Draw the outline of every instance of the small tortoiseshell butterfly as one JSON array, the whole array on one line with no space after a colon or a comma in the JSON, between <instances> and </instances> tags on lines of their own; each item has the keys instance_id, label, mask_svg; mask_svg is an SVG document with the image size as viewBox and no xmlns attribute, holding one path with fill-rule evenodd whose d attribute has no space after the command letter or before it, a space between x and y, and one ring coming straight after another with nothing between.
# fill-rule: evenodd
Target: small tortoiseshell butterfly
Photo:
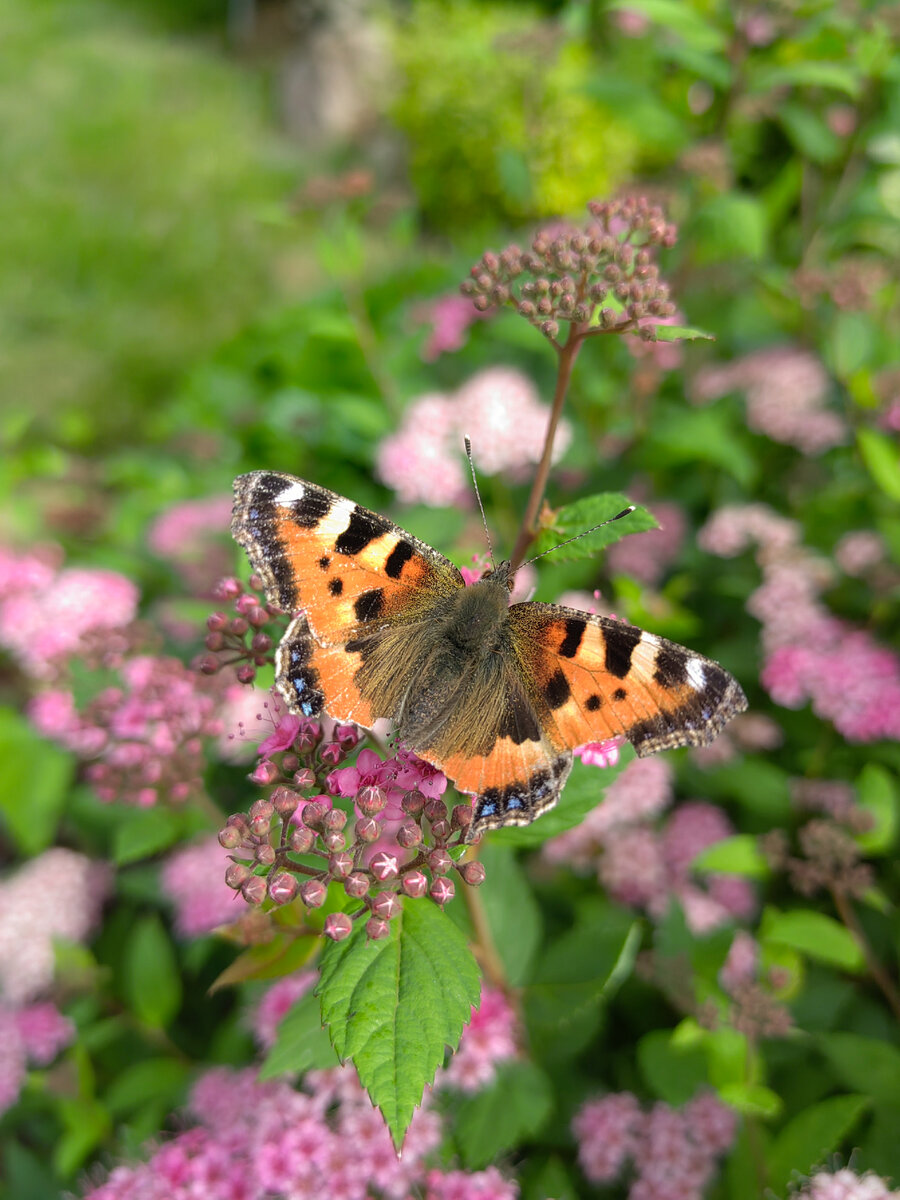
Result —
<instances>
[{"instance_id":1,"label":"small tortoiseshell butterfly","mask_svg":"<svg viewBox=\"0 0 900 1200\"><path fill-rule=\"evenodd\" d=\"M460 791L476 796L470 838L492 827L528 824L555 804L571 769L574 746L624 735L640 756L677 746L709 744L729 720L748 706L739 684L716 663L685 648L620 621L542 602L508 603L512 577L505 563L468 587L458 569L440 553L386 519L326 489L282 473L258 471L237 478L232 533L263 580L269 601L294 615L276 654L276 684L290 711L312 718L326 709L333 718L371 727L377 718L392 718L399 741L442 770Z\"/></svg>"}]
</instances>

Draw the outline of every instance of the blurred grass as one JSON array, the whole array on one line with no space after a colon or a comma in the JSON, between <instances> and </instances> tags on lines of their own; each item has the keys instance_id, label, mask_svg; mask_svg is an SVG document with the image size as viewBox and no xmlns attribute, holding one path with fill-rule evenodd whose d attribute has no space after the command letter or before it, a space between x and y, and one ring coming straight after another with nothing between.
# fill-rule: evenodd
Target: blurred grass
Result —
<instances>
[{"instance_id":1,"label":"blurred grass","mask_svg":"<svg viewBox=\"0 0 900 1200\"><path fill-rule=\"evenodd\" d=\"M116 6L93 0L0 0L0 36L4 49L0 78L0 172L8 185L0 190L0 373L3 439L8 449L50 442L92 453L129 439L140 425L141 413L161 404L183 369L243 325L272 290L276 252L285 241L283 204L293 183L292 152L272 134L263 79L218 59L204 47L164 36Z\"/></svg>"}]
</instances>

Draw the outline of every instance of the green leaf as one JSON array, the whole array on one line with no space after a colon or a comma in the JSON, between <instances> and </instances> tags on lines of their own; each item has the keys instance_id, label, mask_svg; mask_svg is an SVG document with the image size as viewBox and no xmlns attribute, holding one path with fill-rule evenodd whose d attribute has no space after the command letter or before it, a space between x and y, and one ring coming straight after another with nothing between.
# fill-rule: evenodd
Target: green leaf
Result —
<instances>
[{"instance_id":1,"label":"green leaf","mask_svg":"<svg viewBox=\"0 0 900 1200\"><path fill-rule=\"evenodd\" d=\"M785 102L778 105L777 116L795 147L803 157L820 164L827 164L838 158L843 151L843 143L832 131L820 115L803 105L796 103Z\"/></svg>"},{"instance_id":2,"label":"green leaf","mask_svg":"<svg viewBox=\"0 0 900 1200\"><path fill-rule=\"evenodd\" d=\"M871 828L854 836L856 843L866 855L887 854L893 847L897 838L898 818L897 796L891 774L879 764L867 763L863 768L856 782L859 798L859 805L869 816L872 822Z\"/></svg>"},{"instance_id":3,"label":"green leaf","mask_svg":"<svg viewBox=\"0 0 900 1200\"><path fill-rule=\"evenodd\" d=\"M399 1148L416 1106L420 1103L424 1087L431 1082L448 1046L455 1050L463 1027L480 997L480 976L476 962L458 928L432 902L404 900L402 912L391 924L390 936L382 941L368 941L360 924L346 941L329 943L323 950L319 991L323 1022L328 1025L331 1040L341 1060L351 1059L373 1103L380 1109Z\"/></svg>"},{"instance_id":4,"label":"green leaf","mask_svg":"<svg viewBox=\"0 0 900 1200\"><path fill-rule=\"evenodd\" d=\"M831 320L829 328L823 337L823 356L827 364L838 378L847 383L864 367L870 364L877 351L876 328L868 314L858 312L838 311Z\"/></svg>"},{"instance_id":5,"label":"green leaf","mask_svg":"<svg viewBox=\"0 0 900 1200\"><path fill-rule=\"evenodd\" d=\"M662 342L675 342L685 340L705 340L716 341L716 335L712 333L698 329L684 326L664 325L658 325L652 328L655 336L650 340Z\"/></svg>"},{"instance_id":6,"label":"green leaf","mask_svg":"<svg viewBox=\"0 0 900 1200\"><path fill-rule=\"evenodd\" d=\"M720 468L730 474L744 487L752 487L757 475L757 465L745 442L743 433L734 426L732 419L724 406L694 408L657 403L655 414L643 447L643 459L661 466L669 465L675 468L702 463Z\"/></svg>"},{"instance_id":7,"label":"green leaf","mask_svg":"<svg viewBox=\"0 0 900 1200\"><path fill-rule=\"evenodd\" d=\"M602 802L605 790L636 756L630 744L625 744L620 749L616 766L605 768L586 766L578 759L574 761L572 770L556 807L527 827L507 827L491 832L490 840L505 846L532 847L541 845L552 837L578 825L591 810Z\"/></svg>"},{"instance_id":8,"label":"green leaf","mask_svg":"<svg viewBox=\"0 0 900 1200\"><path fill-rule=\"evenodd\" d=\"M788 946L817 961L852 972L864 971L865 963L863 953L855 938L843 925L827 915L806 909L799 909L782 913L770 910L765 914L761 928L762 941Z\"/></svg>"},{"instance_id":9,"label":"green leaf","mask_svg":"<svg viewBox=\"0 0 900 1200\"><path fill-rule=\"evenodd\" d=\"M323 1026L318 999L311 991L297 1001L278 1024L276 1040L265 1060L259 1073L261 1079L271 1079L283 1074L336 1066L335 1051Z\"/></svg>"},{"instance_id":10,"label":"green leaf","mask_svg":"<svg viewBox=\"0 0 900 1200\"><path fill-rule=\"evenodd\" d=\"M276 934L270 941L248 947L218 976L210 987L210 993L225 987L252 980L264 980L281 978L307 965L321 948L321 939L317 936L296 937L290 932Z\"/></svg>"},{"instance_id":11,"label":"green leaf","mask_svg":"<svg viewBox=\"0 0 900 1200\"><path fill-rule=\"evenodd\" d=\"M740 834L722 840L700 852L693 861L692 867L696 870L731 874L760 879L767 878L770 873L768 862L759 850L758 841L754 835Z\"/></svg>"},{"instance_id":12,"label":"green leaf","mask_svg":"<svg viewBox=\"0 0 900 1200\"><path fill-rule=\"evenodd\" d=\"M791 808L789 775L784 769L764 758L748 757L697 775L695 786L699 786L701 779L707 795L711 794L718 798L737 801L751 814L757 815L762 821L775 822L785 820L790 816Z\"/></svg>"},{"instance_id":13,"label":"green leaf","mask_svg":"<svg viewBox=\"0 0 900 1200\"><path fill-rule=\"evenodd\" d=\"M796 1173L808 1175L830 1155L838 1151L870 1104L868 1097L857 1095L842 1095L827 1099L805 1110L788 1123L773 1141L766 1157L770 1187L778 1194L783 1193Z\"/></svg>"},{"instance_id":14,"label":"green leaf","mask_svg":"<svg viewBox=\"0 0 900 1200\"><path fill-rule=\"evenodd\" d=\"M55 1169L60 1177L69 1177L83 1165L86 1160L109 1135L111 1128L110 1117L104 1106L95 1100L84 1096L76 1098L58 1098L55 1105L56 1115L61 1119L64 1131L54 1142L52 1154Z\"/></svg>"},{"instance_id":15,"label":"green leaf","mask_svg":"<svg viewBox=\"0 0 900 1200\"><path fill-rule=\"evenodd\" d=\"M511 846L487 843L479 852L479 858L486 871L485 881L478 890L493 943L503 963L508 981L512 986L520 986L527 981L533 959L541 939L542 929L541 913L524 871L517 861Z\"/></svg>"},{"instance_id":16,"label":"green leaf","mask_svg":"<svg viewBox=\"0 0 900 1200\"><path fill-rule=\"evenodd\" d=\"M639 506L626 516L590 533L594 526L609 520L630 506L630 501L622 493L603 493L584 497L562 508L555 513L552 524L541 529L532 546L532 557L553 549L558 561L573 561L591 558L627 535L658 528L658 522L647 510ZM560 544L569 538L578 538L563 548Z\"/></svg>"},{"instance_id":17,"label":"green leaf","mask_svg":"<svg viewBox=\"0 0 900 1200\"><path fill-rule=\"evenodd\" d=\"M673 1046L671 1030L658 1029L644 1035L638 1043L637 1050L638 1063L646 1084L657 1097L674 1106L679 1106L688 1102L700 1087L708 1082L707 1059L700 1046Z\"/></svg>"},{"instance_id":18,"label":"green leaf","mask_svg":"<svg viewBox=\"0 0 900 1200\"><path fill-rule=\"evenodd\" d=\"M500 1067L494 1083L461 1103L457 1111L455 1122L459 1151L465 1165L470 1169L482 1169L538 1132L547 1120L553 1108L553 1091L549 1080L543 1071L531 1063L522 1061L505 1064Z\"/></svg>"},{"instance_id":19,"label":"green leaf","mask_svg":"<svg viewBox=\"0 0 900 1200\"><path fill-rule=\"evenodd\" d=\"M130 1008L140 1021L154 1028L164 1028L176 1014L181 1004L182 989L174 948L159 918L155 915L142 918L133 926L126 944L123 967L125 996Z\"/></svg>"},{"instance_id":20,"label":"green leaf","mask_svg":"<svg viewBox=\"0 0 900 1200\"><path fill-rule=\"evenodd\" d=\"M784 1107L783 1100L773 1091L765 1085L742 1082L725 1084L718 1089L720 1098L727 1104L746 1116L758 1116L769 1120L778 1116Z\"/></svg>"},{"instance_id":21,"label":"green leaf","mask_svg":"<svg viewBox=\"0 0 900 1200\"><path fill-rule=\"evenodd\" d=\"M854 99L859 93L861 85L860 75L856 70L839 62L798 59L790 63L771 66L756 70L749 76L748 85L750 91L769 93L775 89L787 86L800 86L825 87L840 91Z\"/></svg>"},{"instance_id":22,"label":"green leaf","mask_svg":"<svg viewBox=\"0 0 900 1200\"><path fill-rule=\"evenodd\" d=\"M696 49L707 51L723 50L728 42L725 33L694 8L677 0L625 0L609 6L613 9L624 9L630 12L638 12L663 28L677 35Z\"/></svg>"},{"instance_id":23,"label":"green leaf","mask_svg":"<svg viewBox=\"0 0 900 1200\"><path fill-rule=\"evenodd\" d=\"M127 1066L115 1076L103 1099L107 1109L114 1118L120 1119L133 1112L152 1099L162 1100L167 1110L173 1110L182 1098L190 1070L185 1063L172 1058L151 1058Z\"/></svg>"},{"instance_id":24,"label":"green leaf","mask_svg":"<svg viewBox=\"0 0 900 1200\"><path fill-rule=\"evenodd\" d=\"M174 844L182 836L183 822L181 813L159 806L146 809L128 809L122 813L122 820L116 829L113 841L113 857L117 865L124 865L150 857ZM223 851L223 869L226 861Z\"/></svg>"},{"instance_id":25,"label":"green leaf","mask_svg":"<svg viewBox=\"0 0 900 1200\"><path fill-rule=\"evenodd\" d=\"M756 261L762 259L766 251L768 236L765 210L759 200L753 197L736 193L723 193L709 201L697 214L695 223L696 251L698 260L703 264L746 258Z\"/></svg>"},{"instance_id":26,"label":"green leaf","mask_svg":"<svg viewBox=\"0 0 900 1200\"><path fill-rule=\"evenodd\" d=\"M885 494L895 501L900 501L900 460L894 442L885 435L872 429L860 428L857 432L857 440L859 449L866 466L875 482Z\"/></svg>"},{"instance_id":27,"label":"green leaf","mask_svg":"<svg viewBox=\"0 0 900 1200\"><path fill-rule=\"evenodd\" d=\"M53 843L73 771L72 757L37 735L28 722L12 709L0 709L0 812L9 835L23 853L30 856L37 855Z\"/></svg>"},{"instance_id":28,"label":"green leaf","mask_svg":"<svg viewBox=\"0 0 900 1200\"><path fill-rule=\"evenodd\" d=\"M843 1084L857 1092L870 1096L879 1104L900 1104L900 1049L883 1040L865 1037L854 1033L835 1032L820 1036L819 1043Z\"/></svg>"}]
</instances>

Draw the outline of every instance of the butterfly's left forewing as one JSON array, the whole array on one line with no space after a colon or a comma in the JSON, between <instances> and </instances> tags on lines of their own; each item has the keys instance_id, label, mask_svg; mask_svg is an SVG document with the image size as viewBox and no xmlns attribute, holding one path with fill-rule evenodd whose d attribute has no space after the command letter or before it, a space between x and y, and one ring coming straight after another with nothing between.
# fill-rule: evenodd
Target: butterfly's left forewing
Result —
<instances>
[{"instance_id":1,"label":"butterfly's left forewing","mask_svg":"<svg viewBox=\"0 0 900 1200\"><path fill-rule=\"evenodd\" d=\"M748 707L739 684L719 664L672 642L619 621L559 606L532 602L513 605L509 612L512 641L533 703L553 745L561 749L624 735L640 756L683 745L709 745L728 721Z\"/></svg>"}]
</instances>

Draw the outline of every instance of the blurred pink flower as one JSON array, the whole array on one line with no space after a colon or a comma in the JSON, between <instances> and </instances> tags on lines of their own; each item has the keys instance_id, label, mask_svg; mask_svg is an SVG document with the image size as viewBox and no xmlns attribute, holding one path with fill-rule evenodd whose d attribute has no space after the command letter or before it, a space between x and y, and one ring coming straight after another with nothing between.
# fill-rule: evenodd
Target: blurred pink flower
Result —
<instances>
[{"instance_id":1,"label":"blurred pink flower","mask_svg":"<svg viewBox=\"0 0 900 1200\"><path fill-rule=\"evenodd\" d=\"M506 1179L497 1167L489 1167L485 1170L475 1172L453 1171L443 1172L436 1170L429 1172L426 1178L427 1189L425 1195L425 1200L517 1200L520 1194L517 1184L513 1181Z\"/></svg>"},{"instance_id":2,"label":"blurred pink flower","mask_svg":"<svg viewBox=\"0 0 900 1200\"><path fill-rule=\"evenodd\" d=\"M619 758L619 752L625 740L622 736L599 742L586 743L573 749L574 756L579 758L585 766L594 766L604 769L617 765Z\"/></svg>"},{"instance_id":3,"label":"blurred pink flower","mask_svg":"<svg viewBox=\"0 0 900 1200\"><path fill-rule=\"evenodd\" d=\"M54 939L79 943L88 936L96 922L109 887L109 872L106 865L64 848L55 847L29 861L0 883L0 994L8 1003L19 1006L43 993L52 984L55 958Z\"/></svg>"},{"instance_id":4,"label":"blurred pink flower","mask_svg":"<svg viewBox=\"0 0 900 1200\"><path fill-rule=\"evenodd\" d=\"M787 549L799 541L800 531L796 522L781 516L766 505L756 503L743 505L726 505L716 510L697 534L697 542L701 549L721 557L733 557L756 545L764 550Z\"/></svg>"},{"instance_id":5,"label":"blurred pink flower","mask_svg":"<svg viewBox=\"0 0 900 1200\"><path fill-rule=\"evenodd\" d=\"M417 309L415 315L420 322L430 324L431 331L422 349L421 355L424 361L433 362L443 354L456 351L465 345L469 328L478 321L488 319L492 314L480 313L473 305L471 299L455 293L440 296Z\"/></svg>"},{"instance_id":6,"label":"blurred pink flower","mask_svg":"<svg viewBox=\"0 0 900 1200\"><path fill-rule=\"evenodd\" d=\"M659 340L655 341L646 341L638 335L627 335L624 340L629 351L637 360L649 360L661 371L677 370L683 363L683 343ZM685 319L683 313L677 311L668 317L661 317L649 315L638 319L637 324L639 328L684 325Z\"/></svg>"},{"instance_id":7,"label":"blurred pink flower","mask_svg":"<svg viewBox=\"0 0 900 1200\"><path fill-rule=\"evenodd\" d=\"M280 979L268 988L257 1005L252 1018L253 1031L257 1041L264 1049L268 1049L275 1044L279 1024L296 1002L309 992L315 986L318 976L315 970L300 970Z\"/></svg>"},{"instance_id":8,"label":"blurred pink flower","mask_svg":"<svg viewBox=\"0 0 900 1200\"><path fill-rule=\"evenodd\" d=\"M74 1040L76 1032L74 1023L60 1012L53 1003L45 1001L23 1007L15 1012L16 1025L28 1058L40 1066L48 1065L60 1051Z\"/></svg>"},{"instance_id":9,"label":"blurred pink flower","mask_svg":"<svg viewBox=\"0 0 900 1200\"><path fill-rule=\"evenodd\" d=\"M861 1176L847 1167L833 1172L818 1172L809 1179L805 1186L795 1193L796 1200L900 1200L900 1190L892 1190L887 1181L872 1173L867 1173Z\"/></svg>"},{"instance_id":10,"label":"blurred pink flower","mask_svg":"<svg viewBox=\"0 0 900 1200\"><path fill-rule=\"evenodd\" d=\"M502 992L483 985L479 1006L473 1008L469 1024L464 1028L459 1046L446 1068L439 1072L435 1087L447 1086L463 1092L475 1092L489 1085L496 1077L498 1063L514 1058L517 1054L515 1014Z\"/></svg>"},{"instance_id":11,"label":"blurred pink flower","mask_svg":"<svg viewBox=\"0 0 900 1200\"><path fill-rule=\"evenodd\" d=\"M635 1096L627 1092L609 1094L599 1099L589 1101L582 1106L572 1121L572 1130L578 1144L578 1161L587 1179L594 1184L610 1184L621 1174L628 1160L634 1156L639 1144L639 1136L644 1124L644 1115Z\"/></svg>"},{"instance_id":12,"label":"blurred pink flower","mask_svg":"<svg viewBox=\"0 0 900 1200\"><path fill-rule=\"evenodd\" d=\"M175 929L182 938L191 938L201 936L214 930L217 926L233 922L245 911L246 907L239 893L226 886L224 876L230 859L216 838L212 837L178 849L167 858L161 873L161 887L175 907Z\"/></svg>"},{"instance_id":13,"label":"blurred pink flower","mask_svg":"<svg viewBox=\"0 0 900 1200\"><path fill-rule=\"evenodd\" d=\"M759 964L759 946L755 938L746 930L736 930L725 961L719 973L719 981L724 990L730 993L739 985L751 982L756 978Z\"/></svg>"},{"instance_id":14,"label":"blurred pink flower","mask_svg":"<svg viewBox=\"0 0 900 1200\"><path fill-rule=\"evenodd\" d=\"M0 1004L0 1115L10 1108L17 1100L26 1076L27 1066L25 1045L19 1030L15 1011Z\"/></svg>"},{"instance_id":15,"label":"blurred pink flower","mask_svg":"<svg viewBox=\"0 0 900 1200\"><path fill-rule=\"evenodd\" d=\"M210 596L213 585L232 567L233 557L230 530L232 499L225 494L206 498L180 502L161 514L150 527L147 540L150 549L177 569L188 586L196 595Z\"/></svg>"},{"instance_id":16,"label":"blurred pink flower","mask_svg":"<svg viewBox=\"0 0 900 1200\"><path fill-rule=\"evenodd\" d=\"M651 510L659 523L660 528L630 535L607 549L606 559L609 570L615 574L626 575L648 586L655 586L664 576L668 568L676 559L683 543L687 525L683 512L677 505L662 503L651 505Z\"/></svg>"},{"instance_id":17,"label":"blurred pink flower","mask_svg":"<svg viewBox=\"0 0 900 1200\"><path fill-rule=\"evenodd\" d=\"M835 547L834 556L837 563L846 574L856 577L863 576L872 568L883 562L886 556L886 546L881 536L873 530L860 530L849 532L843 535Z\"/></svg>"}]
</instances>

